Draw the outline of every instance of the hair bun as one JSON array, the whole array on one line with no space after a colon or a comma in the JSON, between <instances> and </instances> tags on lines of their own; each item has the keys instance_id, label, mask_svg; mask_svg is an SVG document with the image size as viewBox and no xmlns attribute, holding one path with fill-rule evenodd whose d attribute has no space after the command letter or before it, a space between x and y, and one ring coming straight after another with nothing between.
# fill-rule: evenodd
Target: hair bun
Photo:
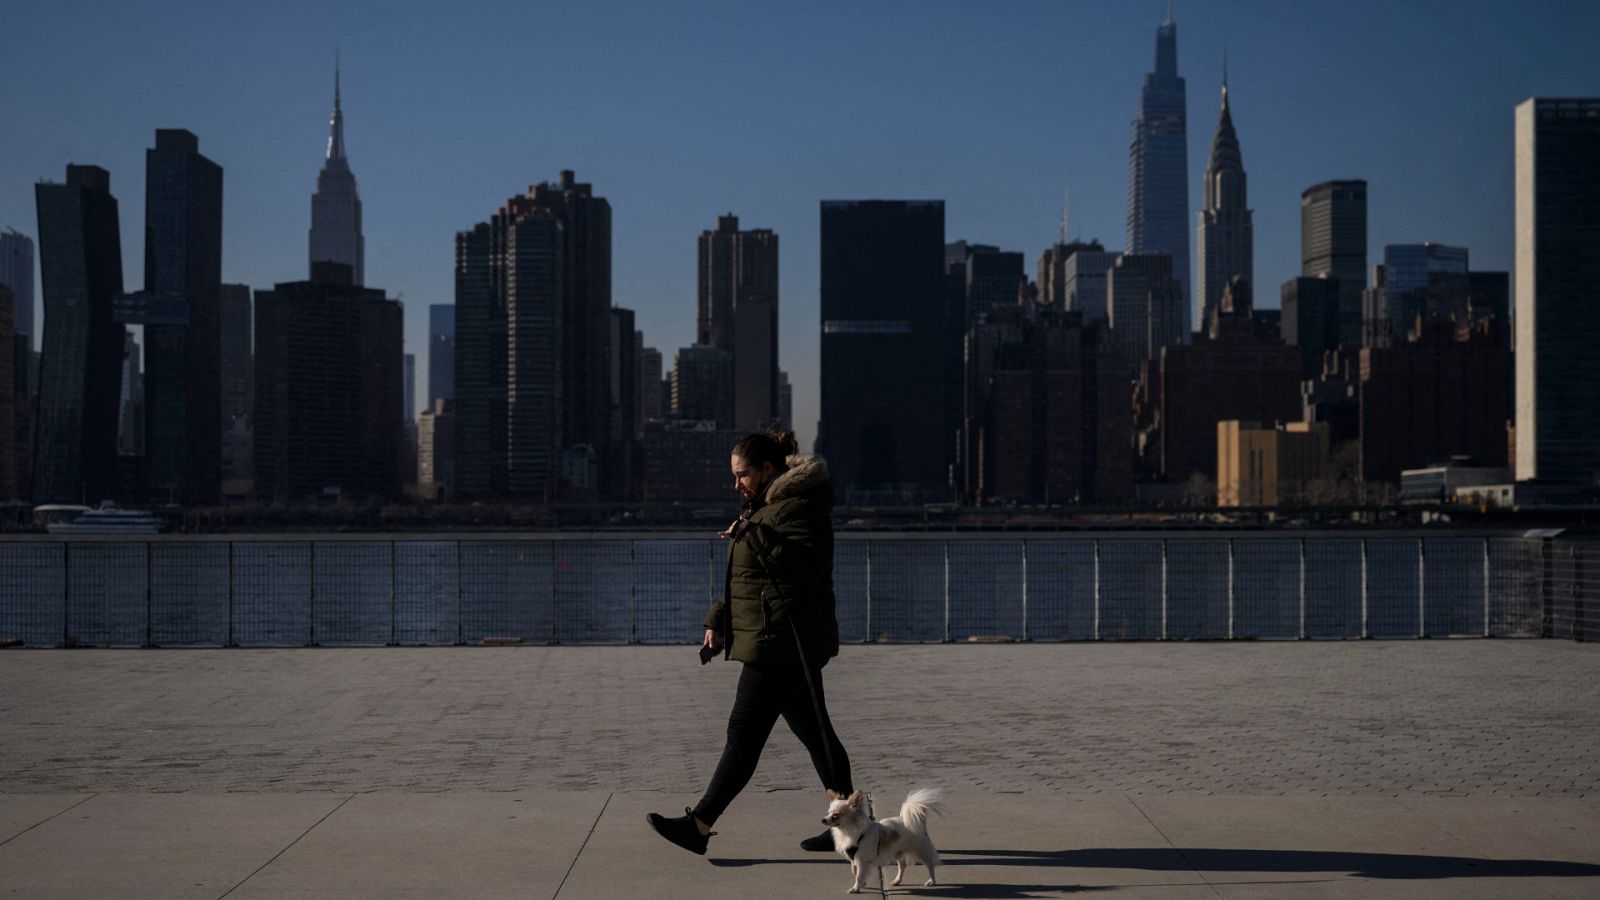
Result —
<instances>
[{"instance_id":1,"label":"hair bun","mask_svg":"<svg viewBox=\"0 0 1600 900\"><path fill-rule=\"evenodd\" d=\"M794 455L798 453L798 444L795 435L792 431L777 431L768 433L778 444L786 457Z\"/></svg>"}]
</instances>

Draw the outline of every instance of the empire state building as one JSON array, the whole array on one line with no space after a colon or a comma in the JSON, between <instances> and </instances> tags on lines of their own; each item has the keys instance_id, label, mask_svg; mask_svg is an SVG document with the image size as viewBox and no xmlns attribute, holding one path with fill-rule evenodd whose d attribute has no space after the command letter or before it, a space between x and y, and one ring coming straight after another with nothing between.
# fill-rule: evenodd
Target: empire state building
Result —
<instances>
[{"instance_id":1,"label":"empire state building","mask_svg":"<svg viewBox=\"0 0 1600 900\"><path fill-rule=\"evenodd\" d=\"M349 167L345 153L338 67L336 65L335 96L324 165L318 174L316 190L312 198L312 222L309 234L309 260L311 264L328 261L351 265L355 285L364 285L364 246L361 205L355 178Z\"/></svg>"}]
</instances>

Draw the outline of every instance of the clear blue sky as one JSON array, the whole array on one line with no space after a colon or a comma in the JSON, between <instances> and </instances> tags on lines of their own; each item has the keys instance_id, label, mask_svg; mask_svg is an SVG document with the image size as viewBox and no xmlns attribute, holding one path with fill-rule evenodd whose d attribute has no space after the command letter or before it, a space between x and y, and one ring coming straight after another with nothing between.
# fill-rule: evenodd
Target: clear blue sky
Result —
<instances>
[{"instance_id":1,"label":"clear blue sky","mask_svg":"<svg viewBox=\"0 0 1600 900\"><path fill-rule=\"evenodd\" d=\"M347 149L364 198L367 283L404 295L408 350L419 352L418 403L425 397L427 304L453 301L452 234L485 218L509 195L571 167L614 206L614 302L636 310L647 341L667 358L694 339L695 237L725 211L781 235L781 361L795 382L797 431L809 442L818 416L818 201L825 198L937 198L946 200L948 238L995 243L1035 258L1057 235L1062 187L1071 182L1073 232L1123 246L1129 128L1166 2L903 0L899 2L536 3L60 2L10 4L0 68L0 225L36 234L32 183L62 177L67 162L105 165L121 204L126 281L142 283L143 155L158 127L188 127L225 171L224 280L260 287L304 277L310 194L325 142L335 46L343 50ZM1528 96L1600 95L1600 19L1592 2L1189 2L1177 3L1180 73L1188 79L1191 211L1201 206L1200 176L1216 120L1222 49L1229 50L1232 102L1255 212L1257 294L1270 306L1298 266L1298 193L1321 179L1360 177L1370 181L1370 259L1387 243L1436 241L1469 246L1474 269L1510 269L1512 258L1512 106Z\"/></svg>"}]
</instances>

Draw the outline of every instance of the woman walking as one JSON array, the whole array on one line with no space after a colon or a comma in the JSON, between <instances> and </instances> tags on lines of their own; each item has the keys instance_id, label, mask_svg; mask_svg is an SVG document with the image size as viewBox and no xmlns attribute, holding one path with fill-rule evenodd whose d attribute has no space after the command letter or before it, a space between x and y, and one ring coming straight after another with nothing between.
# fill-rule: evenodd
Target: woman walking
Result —
<instances>
[{"instance_id":1,"label":"woman walking","mask_svg":"<svg viewBox=\"0 0 1600 900\"><path fill-rule=\"evenodd\" d=\"M721 758L703 798L682 817L669 818L650 812L646 821L667 840L697 854L705 853L714 823L751 778L772 729L780 715L807 750L824 787L846 796L852 792L848 758L827 716L821 669L839 648L833 584L832 491L824 461L815 455L796 455L797 445L792 432L747 434L732 450L731 466L736 488L745 498L739 518L720 535L731 542L726 594L714 603L705 621L704 652L725 651L725 657L743 663ZM830 851L834 848L829 831L802 840L805 850Z\"/></svg>"}]
</instances>

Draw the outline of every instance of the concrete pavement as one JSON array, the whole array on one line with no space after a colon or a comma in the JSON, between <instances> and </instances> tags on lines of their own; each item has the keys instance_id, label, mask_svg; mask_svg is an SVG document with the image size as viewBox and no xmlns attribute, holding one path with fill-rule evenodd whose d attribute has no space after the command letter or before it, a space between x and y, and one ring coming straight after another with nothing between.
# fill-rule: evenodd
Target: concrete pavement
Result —
<instances>
[{"instance_id":1,"label":"concrete pavement","mask_svg":"<svg viewBox=\"0 0 1600 900\"><path fill-rule=\"evenodd\" d=\"M810 898L843 894L850 884L849 864L835 855L804 853L795 843L817 823L823 804L808 791L748 792L718 824L708 857L696 857L660 841L642 822L645 811L678 812L694 795L652 792L500 792L496 793L96 794L0 795L0 896L39 898L559 898L565 900L628 898ZM866 896L1037 898L1093 893L1135 898L1375 897L1422 898L1594 897L1600 890L1600 801L1544 799L1072 795L962 793L950 796L951 814L930 826L944 859L934 888L923 888L926 871L915 867L898 889L873 878ZM899 800L878 798L879 815Z\"/></svg>"},{"instance_id":2,"label":"concrete pavement","mask_svg":"<svg viewBox=\"0 0 1600 900\"><path fill-rule=\"evenodd\" d=\"M339 649L331 650L0 651L0 898L792 898L842 895L851 880L845 860L798 850L797 839L817 831L824 804L803 750L780 726L751 785L722 819L705 859L665 844L643 824L646 810L674 814L693 802L714 766L737 666L697 666L683 647ZM952 814L931 824L945 862L932 889L919 868L897 889L874 879L868 895L1033 898L1103 893L1119 897L1600 897L1600 767L1600 647L1549 641L849 647L827 670L829 703L859 784L875 792L878 815L891 815L910 786L944 787Z\"/></svg>"}]
</instances>

